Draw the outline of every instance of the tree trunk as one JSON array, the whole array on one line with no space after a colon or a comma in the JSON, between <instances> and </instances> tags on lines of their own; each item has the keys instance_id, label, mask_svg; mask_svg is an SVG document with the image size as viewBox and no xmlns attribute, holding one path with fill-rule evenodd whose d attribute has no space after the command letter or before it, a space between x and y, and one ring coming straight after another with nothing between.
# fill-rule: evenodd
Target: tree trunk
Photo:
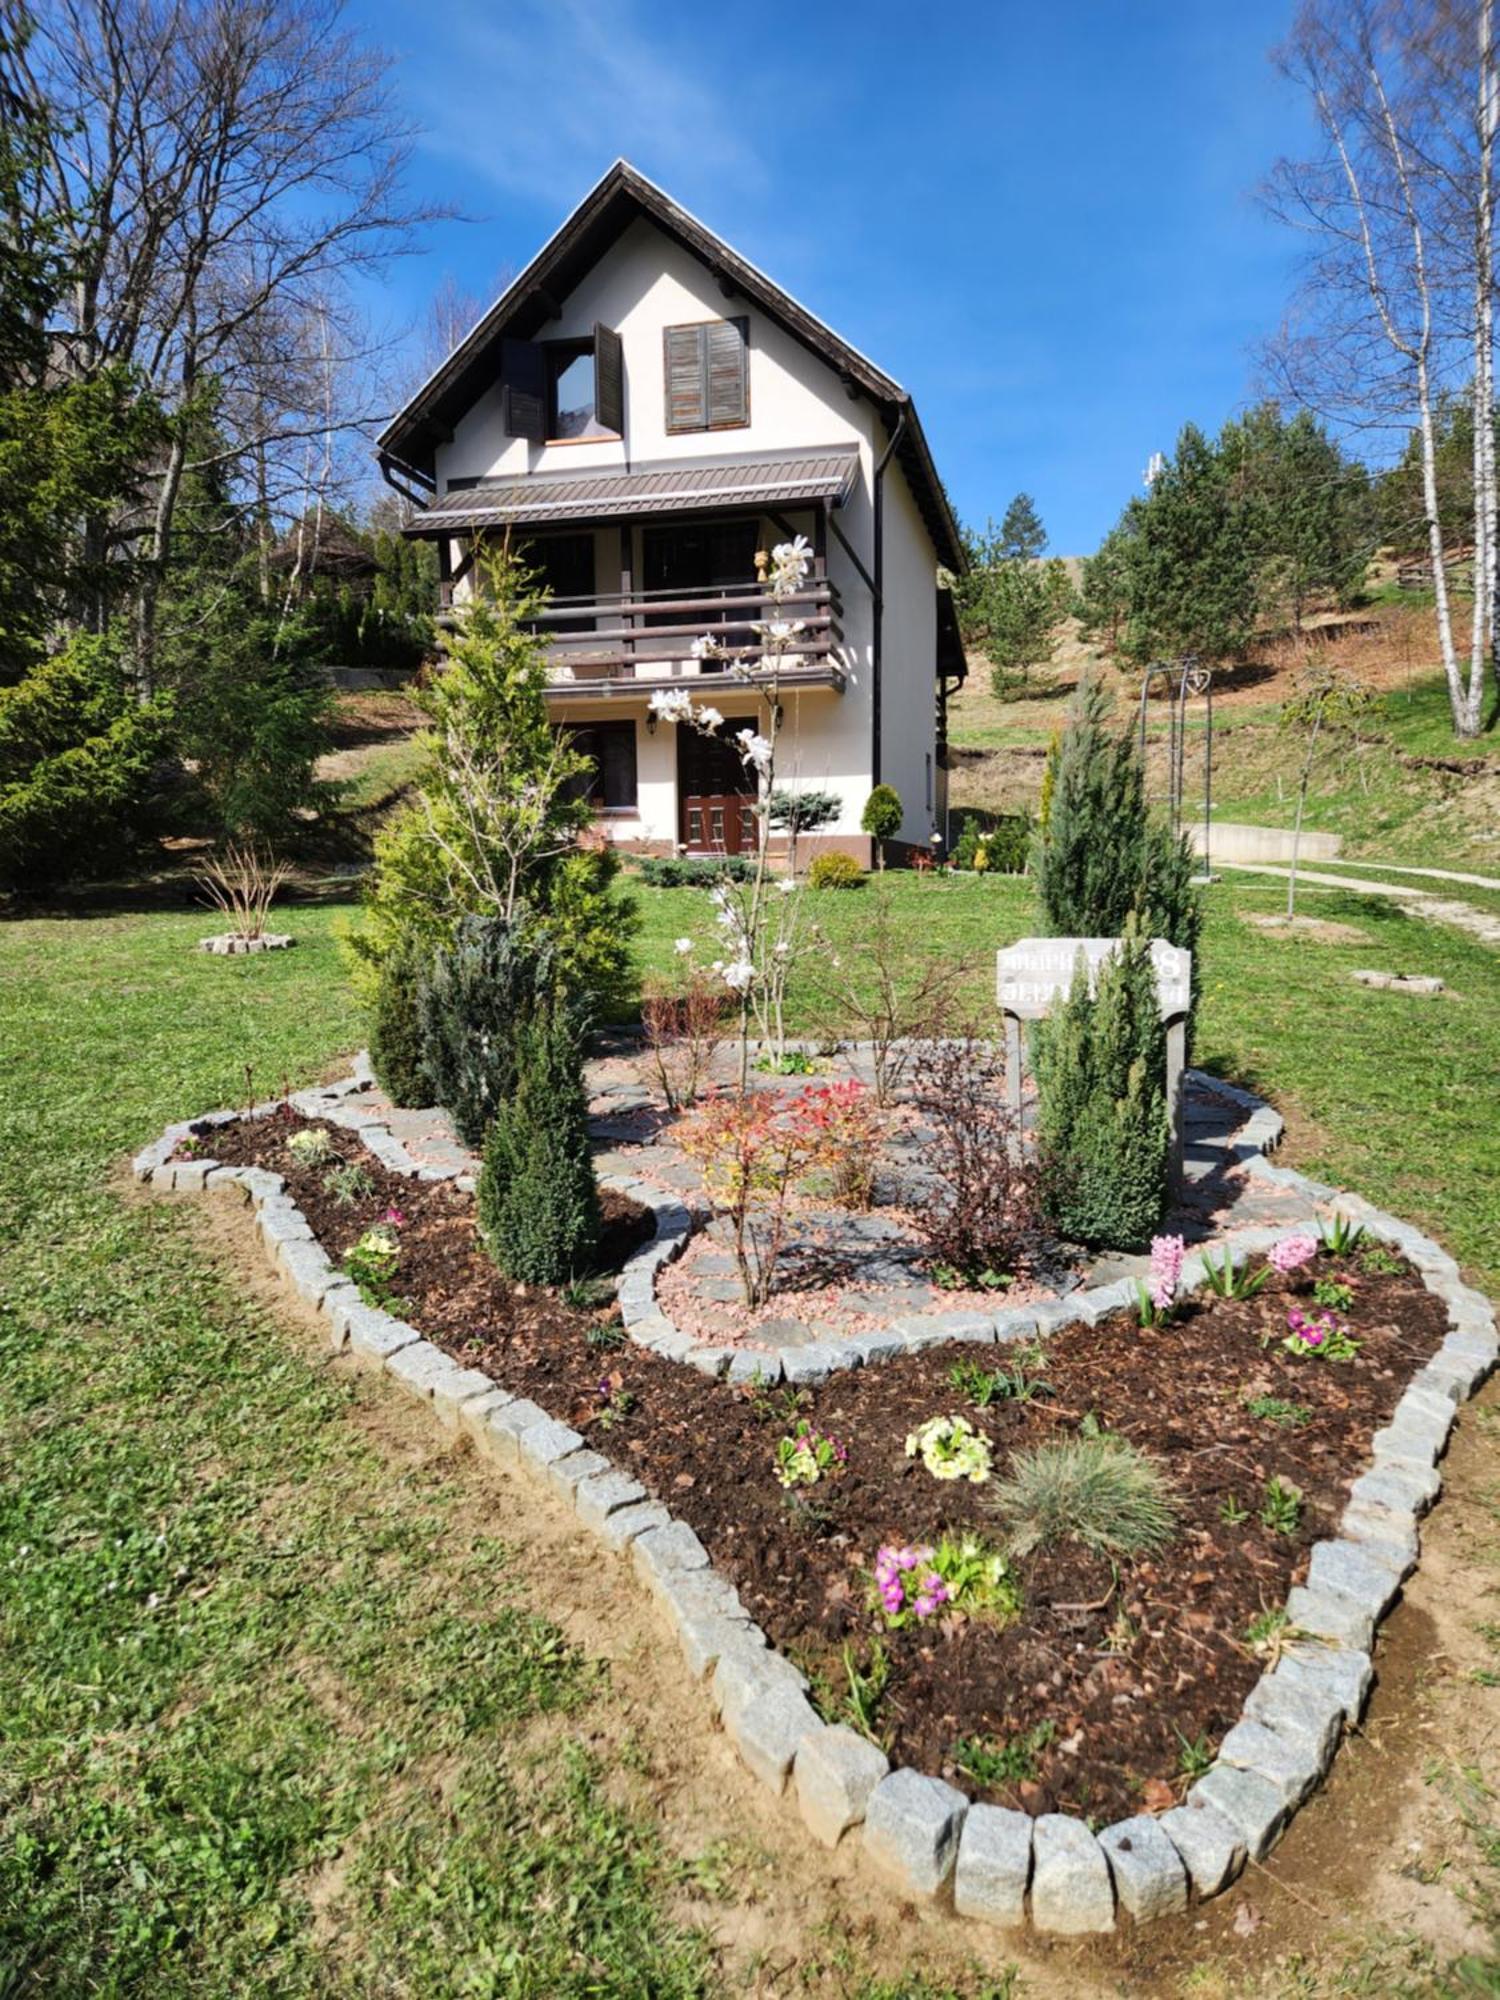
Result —
<instances>
[{"instance_id":1,"label":"tree trunk","mask_svg":"<svg viewBox=\"0 0 1500 2000\"><path fill-rule=\"evenodd\" d=\"M1322 722L1322 709L1320 705L1314 717L1307 752L1302 769L1294 822L1292 848L1288 879L1287 918L1289 922L1294 918L1297 869L1304 811L1319 730Z\"/></svg>"},{"instance_id":2,"label":"tree trunk","mask_svg":"<svg viewBox=\"0 0 1500 2000\"><path fill-rule=\"evenodd\" d=\"M138 699L144 707L156 694L156 658L155 653L160 596L170 552L173 522L186 456L186 444L180 425L174 433L157 495L150 548L137 594L134 619L134 667Z\"/></svg>"}]
</instances>

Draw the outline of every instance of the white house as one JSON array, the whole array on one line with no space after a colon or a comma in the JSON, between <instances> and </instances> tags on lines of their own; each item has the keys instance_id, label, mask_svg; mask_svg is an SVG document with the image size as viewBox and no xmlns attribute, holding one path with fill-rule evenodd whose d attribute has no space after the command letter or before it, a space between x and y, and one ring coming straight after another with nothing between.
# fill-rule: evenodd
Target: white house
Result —
<instances>
[{"instance_id":1,"label":"white house","mask_svg":"<svg viewBox=\"0 0 1500 2000\"><path fill-rule=\"evenodd\" d=\"M859 820L872 786L885 781L901 795L906 849L926 847L946 822L944 699L964 676L957 618L939 571L963 569L961 540L909 394L623 160L612 167L538 255L383 432L378 446L383 475L411 504L405 532L437 543L445 605L473 588L475 547L509 529L549 582L555 716L594 757L593 800L610 839L644 853L735 851L754 843L753 790L732 746L650 714L652 692L691 680L737 727L764 722L765 686L691 653L693 639L711 631L733 658L758 656L751 624L766 613L754 555L800 532L815 549L796 660L781 663L781 784L839 795L840 817L810 843L871 857Z\"/></svg>"}]
</instances>

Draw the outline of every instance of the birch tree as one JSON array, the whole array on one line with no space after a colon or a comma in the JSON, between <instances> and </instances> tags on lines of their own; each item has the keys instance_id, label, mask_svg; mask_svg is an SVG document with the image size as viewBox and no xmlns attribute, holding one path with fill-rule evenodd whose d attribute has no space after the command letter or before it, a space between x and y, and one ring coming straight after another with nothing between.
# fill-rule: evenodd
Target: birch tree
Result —
<instances>
[{"instance_id":1,"label":"birch tree","mask_svg":"<svg viewBox=\"0 0 1500 2000\"><path fill-rule=\"evenodd\" d=\"M1496 106L1491 1L1306 0L1276 62L1309 99L1323 146L1315 159L1280 162L1267 190L1273 211L1307 237L1306 281L1278 355L1284 373L1299 398L1367 431L1414 426L1418 439L1425 538L1433 575L1437 640L1456 734L1472 737L1479 730L1486 662L1494 653L1496 556L1493 327L1493 182ZM1474 611L1467 661L1456 637L1454 592L1439 510L1437 411L1442 392L1467 368L1475 404Z\"/></svg>"}]
</instances>

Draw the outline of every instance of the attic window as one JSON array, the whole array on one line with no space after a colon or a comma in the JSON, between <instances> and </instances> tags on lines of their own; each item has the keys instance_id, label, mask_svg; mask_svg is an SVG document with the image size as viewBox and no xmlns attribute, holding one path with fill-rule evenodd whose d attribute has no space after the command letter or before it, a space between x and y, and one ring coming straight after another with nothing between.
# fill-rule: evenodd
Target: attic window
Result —
<instances>
[{"instance_id":1,"label":"attic window","mask_svg":"<svg viewBox=\"0 0 1500 2000\"><path fill-rule=\"evenodd\" d=\"M501 374L506 434L536 443L612 438L623 435L623 368L620 335L597 323L590 338L542 343L507 339L503 345Z\"/></svg>"},{"instance_id":2,"label":"attic window","mask_svg":"<svg viewBox=\"0 0 1500 2000\"><path fill-rule=\"evenodd\" d=\"M748 319L742 318L673 325L663 329L667 433L672 434L746 426L749 422Z\"/></svg>"}]
</instances>

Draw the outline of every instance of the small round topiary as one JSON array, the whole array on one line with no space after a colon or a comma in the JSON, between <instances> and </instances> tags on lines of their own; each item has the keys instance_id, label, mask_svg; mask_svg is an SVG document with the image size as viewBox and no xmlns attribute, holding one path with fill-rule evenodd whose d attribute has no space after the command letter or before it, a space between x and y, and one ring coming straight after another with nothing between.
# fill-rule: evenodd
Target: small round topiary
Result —
<instances>
[{"instance_id":1,"label":"small round topiary","mask_svg":"<svg viewBox=\"0 0 1500 2000\"><path fill-rule=\"evenodd\" d=\"M818 854L811 863L808 873L809 886L815 889L854 889L862 886L866 878L857 861L845 852L835 850Z\"/></svg>"}]
</instances>

